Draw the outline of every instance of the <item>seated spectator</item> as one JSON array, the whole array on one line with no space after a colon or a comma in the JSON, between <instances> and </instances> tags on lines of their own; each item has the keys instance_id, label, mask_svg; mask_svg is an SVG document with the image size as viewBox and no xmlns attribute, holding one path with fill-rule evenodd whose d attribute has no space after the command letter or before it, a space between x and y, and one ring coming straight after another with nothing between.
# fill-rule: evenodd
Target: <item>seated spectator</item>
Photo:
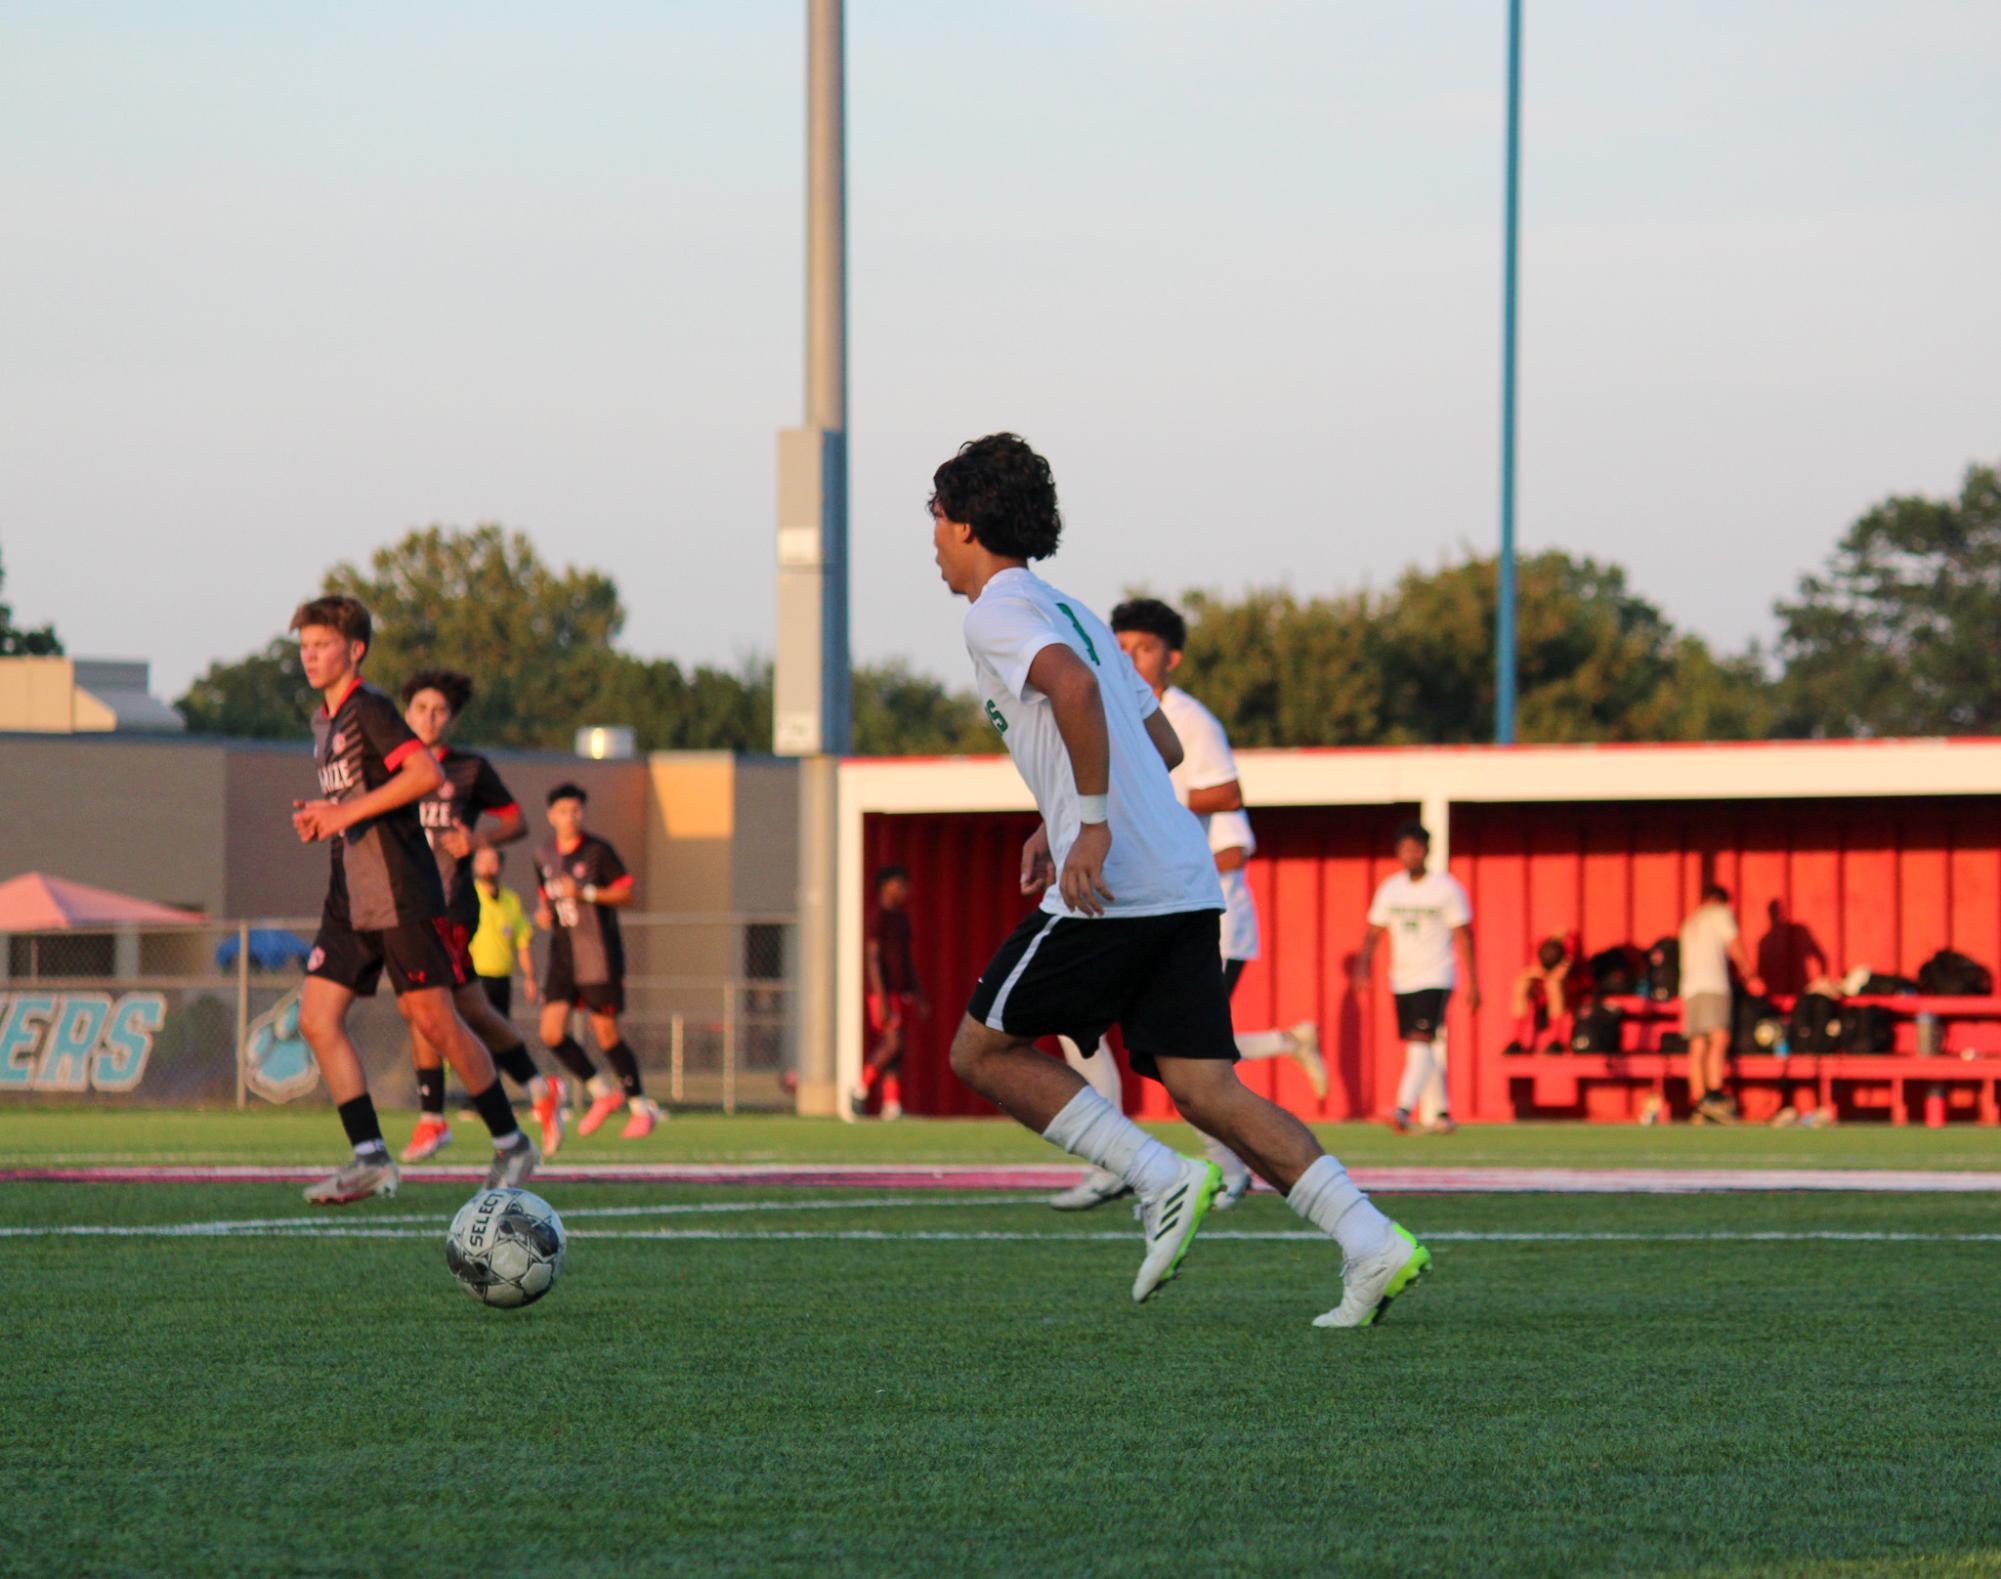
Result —
<instances>
[{"instance_id":1,"label":"seated spectator","mask_svg":"<svg viewBox=\"0 0 2001 1579\"><path fill-rule=\"evenodd\" d=\"M1574 1006L1566 987L1572 964L1570 951L1562 940L1552 936L1539 945L1535 958L1516 979L1511 1000L1514 1030L1504 1053L1519 1054L1533 1050L1543 1030L1549 1031L1548 1050L1562 1051L1564 1022Z\"/></svg>"}]
</instances>

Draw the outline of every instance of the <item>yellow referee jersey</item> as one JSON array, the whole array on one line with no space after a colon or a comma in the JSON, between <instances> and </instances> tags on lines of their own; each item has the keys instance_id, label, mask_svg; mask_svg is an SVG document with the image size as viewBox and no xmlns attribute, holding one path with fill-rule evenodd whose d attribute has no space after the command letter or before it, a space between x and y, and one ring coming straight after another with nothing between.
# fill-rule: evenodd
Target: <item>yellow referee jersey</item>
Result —
<instances>
[{"instance_id":1,"label":"yellow referee jersey","mask_svg":"<svg viewBox=\"0 0 2001 1579\"><path fill-rule=\"evenodd\" d=\"M469 946L473 967L478 975L498 978L511 977L515 970L518 951L532 938L534 928L517 893L509 887L499 887L496 894L489 895L483 885L475 883L479 901L479 924Z\"/></svg>"}]
</instances>

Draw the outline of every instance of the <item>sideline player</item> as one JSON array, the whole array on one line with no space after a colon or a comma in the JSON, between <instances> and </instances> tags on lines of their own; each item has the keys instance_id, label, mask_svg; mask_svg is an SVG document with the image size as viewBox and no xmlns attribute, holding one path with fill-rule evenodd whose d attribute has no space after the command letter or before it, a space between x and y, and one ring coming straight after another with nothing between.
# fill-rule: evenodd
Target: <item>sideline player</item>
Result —
<instances>
[{"instance_id":1,"label":"sideline player","mask_svg":"<svg viewBox=\"0 0 2001 1579\"><path fill-rule=\"evenodd\" d=\"M879 1083L882 1094L880 1118L890 1121L901 1117L900 1072L907 1028L913 1019L929 1019L929 1007L917 979L912 950L912 924L908 908L912 878L907 868L889 864L876 873L876 903L867 921L865 964L870 1024L878 1039L866 1060L861 1081L850 1094L851 1108L857 1118L863 1114L869 1094Z\"/></svg>"},{"instance_id":2,"label":"sideline player","mask_svg":"<svg viewBox=\"0 0 2001 1579\"><path fill-rule=\"evenodd\" d=\"M562 783L548 792L546 812L555 840L538 853L538 925L552 933L540 1023L541 1041L564 1066L587 1086L594 1100L578 1126L579 1136L590 1136L622 1105L631 1104L621 1138L643 1139L666 1114L644 1094L636 1058L622 1038L618 1018L624 1011L624 955L617 911L634 899L634 881L610 843L584 830L587 793L575 783ZM586 1013L599 1048L618 1079L616 1085L598 1075L583 1047L569 1034L568 1020L573 1007Z\"/></svg>"},{"instance_id":3,"label":"sideline player","mask_svg":"<svg viewBox=\"0 0 2001 1579\"><path fill-rule=\"evenodd\" d=\"M401 1178L383 1139L359 1055L345 1032L346 1014L356 996L371 996L386 966L398 1009L412 1029L451 1061L495 1141L488 1187L523 1184L540 1160L533 1142L520 1130L487 1050L456 1013L452 991L463 982L461 959L449 948L444 890L415 806L438 789L444 775L385 695L362 681L360 671L373 633L366 606L348 596L324 596L301 605L292 618L306 678L324 697L312 720L321 799L293 802L293 824L301 842L327 841L331 848L329 891L301 993L300 1022L354 1151L352 1161L304 1193L312 1204L339 1204L396 1192Z\"/></svg>"},{"instance_id":4,"label":"sideline player","mask_svg":"<svg viewBox=\"0 0 2001 1579\"><path fill-rule=\"evenodd\" d=\"M1457 1128L1450 1116L1444 1069L1434 1048L1455 984L1454 947L1463 960L1470 1009L1481 1008L1470 904L1461 885L1447 873L1426 871L1431 836L1419 822L1400 825L1393 837L1393 851L1401 869L1380 884L1367 915L1368 926L1352 973L1358 989L1367 989L1376 945L1387 930L1391 938L1390 983L1406 1058L1391 1125L1399 1134L1411 1131L1413 1114L1429 1091L1433 1096L1437 1115L1429 1126L1433 1133L1450 1133Z\"/></svg>"},{"instance_id":5,"label":"sideline player","mask_svg":"<svg viewBox=\"0 0 2001 1579\"><path fill-rule=\"evenodd\" d=\"M969 442L936 470L930 503L935 558L948 589L970 601L963 628L985 710L1034 796L1044 821L1023 847L1021 889L1044 899L1001 946L980 979L950 1049L960 1079L1056 1146L1124 1178L1138 1196L1145 1252L1131 1294L1141 1302L1176 1272L1222 1180L1215 1163L1178 1156L1107 1103L1065 1063L1036 1051L1035 1039L1062 1033L1093 1047L1110 1024L1121 1024L1136 1072L1161 1082L1190 1121L1227 1142L1345 1252L1343 1299L1315 1325L1368 1326L1431 1262L1428 1251L1375 1207L1300 1121L1241 1084L1219 949L1220 883L1199 824L1177 800L1167 771L1182 758L1173 730L1109 630L1085 605L1034 575L1026 562L1054 554L1063 528L1049 465L1016 435L1002 433Z\"/></svg>"},{"instance_id":6,"label":"sideline player","mask_svg":"<svg viewBox=\"0 0 2001 1579\"><path fill-rule=\"evenodd\" d=\"M526 829L521 809L487 758L448 745L450 732L474 693L471 678L450 669L423 669L412 674L402 687L405 723L439 763L444 778L435 792L418 803L419 814L436 860L446 895L450 945L460 957L463 981L453 996L460 1017L487 1046L499 1071L527 1091L540 1127L544 1157L556 1154L563 1139L563 1106L558 1085L539 1074L519 1032L477 981L470 945L482 912L470 857L525 837ZM452 1142L444 1113L445 1079L441 1052L413 1027L411 1037L420 1101L420 1120L400 1159L408 1163L427 1160Z\"/></svg>"},{"instance_id":7,"label":"sideline player","mask_svg":"<svg viewBox=\"0 0 2001 1579\"><path fill-rule=\"evenodd\" d=\"M1222 950L1225 985L1232 997L1247 963L1260 955L1258 916L1244 866L1257 845L1243 802L1233 753L1222 725L1202 703L1167 679L1180 666L1186 646L1186 624L1179 612L1157 599L1134 599L1115 607L1110 623L1120 645L1158 701L1184 750L1183 760L1170 774L1177 796L1202 822L1223 890ZM1236 1033L1241 1060L1288 1056L1299 1063L1317 1097L1325 1097L1327 1078L1315 1023L1304 1019L1289 1029ZM1065 1059L1114 1107L1121 1106L1122 1085L1115 1057L1105 1042L1089 1055L1064 1038ZM1122 1179L1098 1169L1050 1200L1058 1210L1084 1210L1127 1193ZM1231 1148L1205 1135L1205 1150L1223 1171L1224 1186L1215 1203L1218 1210L1234 1205L1250 1187L1251 1172Z\"/></svg>"}]
</instances>

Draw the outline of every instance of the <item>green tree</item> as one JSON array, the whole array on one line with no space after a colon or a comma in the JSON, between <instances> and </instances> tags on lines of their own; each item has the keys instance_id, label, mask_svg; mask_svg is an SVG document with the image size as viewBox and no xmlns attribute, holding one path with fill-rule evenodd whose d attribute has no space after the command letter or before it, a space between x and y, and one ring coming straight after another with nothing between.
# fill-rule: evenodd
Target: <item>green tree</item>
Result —
<instances>
[{"instance_id":1,"label":"green tree","mask_svg":"<svg viewBox=\"0 0 2001 1579\"><path fill-rule=\"evenodd\" d=\"M1372 742L1383 738L1384 704L1374 609L1367 593L1356 593L1302 601L1288 589L1254 590L1235 602L1201 590L1186 593L1179 605L1191 628L1184 664L1190 685L1227 724L1233 743L1251 747Z\"/></svg>"},{"instance_id":2,"label":"green tree","mask_svg":"<svg viewBox=\"0 0 2001 1579\"><path fill-rule=\"evenodd\" d=\"M934 678L912 673L903 661L895 660L880 666L858 666L853 675L853 750L860 755L943 755L992 752L1000 749L997 737L986 722L976 698L968 692L953 692Z\"/></svg>"},{"instance_id":3,"label":"green tree","mask_svg":"<svg viewBox=\"0 0 2001 1579\"><path fill-rule=\"evenodd\" d=\"M23 656L61 656L65 650L51 625L29 630L18 628L13 624L12 609L5 601L0 601L0 657ZM4 566L0 566L0 591L4 591L5 579Z\"/></svg>"},{"instance_id":4,"label":"green tree","mask_svg":"<svg viewBox=\"0 0 2001 1579\"><path fill-rule=\"evenodd\" d=\"M1229 723L1233 741L1245 745L1473 743L1491 739L1496 684L1492 641L1497 601L1496 561L1470 559L1435 570L1410 569L1389 590L1302 601L1285 589L1255 591L1234 602L1195 591L1181 601L1191 623L1187 668L1190 686ZM1772 714L1758 656L1717 659L1700 639L1676 630L1658 608L1630 591L1623 570L1557 550L1526 557L1519 566L1517 737L1530 743L1756 737L1766 732Z\"/></svg>"},{"instance_id":5,"label":"green tree","mask_svg":"<svg viewBox=\"0 0 2001 1579\"><path fill-rule=\"evenodd\" d=\"M1780 733L1802 736L1875 736L1991 733L2001 729L2001 499L2001 470L1989 465L1969 468L1957 500L1894 496L1866 512L1843 535L1821 571L1801 577L1796 600L1779 603L1781 678L1778 687Z\"/></svg>"},{"instance_id":6,"label":"green tree","mask_svg":"<svg viewBox=\"0 0 2001 1579\"><path fill-rule=\"evenodd\" d=\"M234 738L295 739L310 734L309 716L316 699L300 664L296 639L276 636L261 651L234 662L215 662L175 704L190 732Z\"/></svg>"}]
</instances>

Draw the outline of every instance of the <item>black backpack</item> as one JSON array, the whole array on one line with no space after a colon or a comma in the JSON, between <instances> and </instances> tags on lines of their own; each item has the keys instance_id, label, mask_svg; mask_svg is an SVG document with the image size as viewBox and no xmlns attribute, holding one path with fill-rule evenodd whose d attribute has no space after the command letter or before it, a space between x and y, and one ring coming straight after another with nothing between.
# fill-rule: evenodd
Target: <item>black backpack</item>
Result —
<instances>
[{"instance_id":1,"label":"black backpack","mask_svg":"<svg viewBox=\"0 0 2001 1579\"><path fill-rule=\"evenodd\" d=\"M1614 996L1629 995L1635 991L1639 976L1637 950L1629 945L1621 945L1600 952L1589 959L1588 967L1597 990L1601 995Z\"/></svg>"},{"instance_id":2,"label":"black backpack","mask_svg":"<svg viewBox=\"0 0 2001 1579\"><path fill-rule=\"evenodd\" d=\"M1624 1016L1618 1009L1597 1006L1580 1012L1576 1018L1571 1041L1572 1051L1579 1053L1615 1053L1621 1050Z\"/></svg>"},{"instance_id":3,"label":"black backpack","mask_svg":"<svg viewBox=\"0 0 2001 1579\"><path fill-rule=\"evenodd\" d=\"M1893 1050L1895 1017L1890 1010L1881 1006L1861 1006L1843 1005L1837 1022L1839 1046L1842 1052L1856 1054L1887 1054Z\"/></svg>"},{"instance_id":4,"label":"black backpack","mask_svg":"<svg viewBox=\"0 0 2001 1579\"><path fill-rule=\"evenodd\" d=\"M1679 938L1670 934L1659 939L1648 949L1645 985L1646 994L1657 1002L1666 1002L1678 996L1680 979L1679 962Z\"/></svg>"},{"instance_id":5,"label":"black backpack","mask_svg":"<svg viewBox=\"0 0 2001 1579\"><path fill-rule=\"evenodd\" d=\"M1949 949L1941 949L1920 967L1917 981L1920 994L1941 996L1986 996L1992 992L1992 976L1986 968L1962 953Z\"/></svg>"},{"instance_id":6,"label":"black backpack","mask_svg":"<svg viewBox=\"0 0 2001 1579\"><path fill-rule=\"evenodd\" d=\"M1821 993L1806 993L1797 999L1788 1023L1788 1041L1791 1054L1836 1052L1841 1016L1841 1004L1836 1000Z\"/></svg>"},{"instance_id":7,"label":"black backpack","mask_svg":"<svg viewBox=\"0 0 2001 1579\"><path fill-rule=\"evenodd\" d=\"M1766 1053L1775 1051L1779 1040L1787 1034L1788 1026L1770 999L1740 992L1733 1000L1732 1050L1738 1053Z\"/></svg>"},{"instance_id":8,"label":"black backpack","mask_svg":"<svg viewBox=\"0 0 2001 1579\"><path fill-rule=\"evenodd\" d=\"M1866 979L1859 990L1858 996L1898 996L1913 995L1920 990L1917 982L1911 978L1899 976L1872 973Z\"/></svg>"}]
</instances>

